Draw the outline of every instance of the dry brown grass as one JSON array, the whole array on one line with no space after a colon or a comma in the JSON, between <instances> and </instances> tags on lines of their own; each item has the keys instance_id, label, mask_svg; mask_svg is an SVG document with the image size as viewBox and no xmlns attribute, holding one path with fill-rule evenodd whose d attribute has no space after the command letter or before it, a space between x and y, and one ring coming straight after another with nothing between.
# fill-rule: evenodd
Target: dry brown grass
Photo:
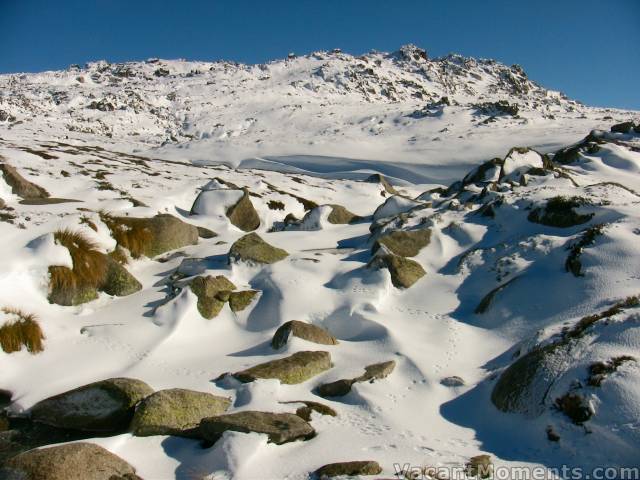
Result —
<instances>
[{"instance_id":1,"label":"dry brown grass","mask_svg":"<svg viewBox=\"0 0 640 480\"><path fill-rule=\"evenodd\" d=\"M145 249L152 240L153 234L147 226L148 222L144 219L119 217L115 217L101 211L100 215L103 222L107 225L118 245L130 251L132 258L138 258L144 255Z\"/></svg>"},{"instance_id":2,"label":"dry brown grass","mask_svg":"<svg viewBox=\"0 0 640 480\"><path fill-rule=\"evenodd\" d=\"M17 352L21 350L23 346L32 354L38 353L44 350L43 343L44 335L34 315L25 313L20 310L12 308L3 308L1 311L7 315L15 316L15 320L5 323L0 329L0 346L4 352L9 353Z\"/></svg>"},{"instance_id":3,"label":"dry brown grass","mask_svg":"<svg viewBox=\"0 0 640 480\"><path fill-rule=\"evenodd\" d=\"M60 266L49 267L50 277L50 284L53 289L60 289L64 291L69 291L80 286L84 287L97 288L104 282L108 268L106 256L99 251L97 245L80 233L66 229L54 232L54 237L57 243L68 249L73 261L73 270Z\"/></svg>"}]
</instances>

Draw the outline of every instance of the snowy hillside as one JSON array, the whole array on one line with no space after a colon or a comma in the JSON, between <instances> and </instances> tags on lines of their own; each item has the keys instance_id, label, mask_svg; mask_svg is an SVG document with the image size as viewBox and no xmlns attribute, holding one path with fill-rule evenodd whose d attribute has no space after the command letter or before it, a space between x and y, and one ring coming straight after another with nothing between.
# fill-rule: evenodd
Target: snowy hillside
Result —
<instances>
[{"instance_id":1,"label":"snowy hillside","mask_svg":"<svg viewBox=\"0 0 640 480\"><path fill-rule=\"evenodd\" d=\"M640 113L588 107L530 81L520 67L454 56L433 59L414 46L392 53L370 53L357 58L334 50L258 65L153 60L123 64L96 63L59 72L0 76L0 309L0 459L0 478L244 479L365 478L453 478L462 469L472 478L480 467L543 467L554 475L554 467L637 467L640 419L640 264L637 260L640 223Z\"/></svg>"}]
</instances>

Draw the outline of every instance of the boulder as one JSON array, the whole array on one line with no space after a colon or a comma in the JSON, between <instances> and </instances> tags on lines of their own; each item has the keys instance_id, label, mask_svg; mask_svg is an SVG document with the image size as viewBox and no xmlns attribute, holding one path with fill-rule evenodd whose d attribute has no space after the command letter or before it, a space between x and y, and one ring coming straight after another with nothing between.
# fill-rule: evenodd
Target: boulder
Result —
<instances>
[{"instance_id":1,"label":"boulder","mask_svg":"<svg viewBox=\"0 0 640 480\"><path fill-rule=\"evenodd\" d=\"M134 259L144 255L151 258L171 250L197 244L199 235L197 227L186 223L169 214L160 214L150 218L118 217L104 214L100 217L109 228L118 245L129 250Z\"/></svg>"},{"instance_id":2,"label":"boulder","mask_svg":"<svg viewBox=\"0 0 640 480\"><path fill-rule=\"evenodd\" d=\"M461 377L457 376L449 376L451 377L446 377L442 379L441 378L440 384L447 387L460 387L465 385L464 381Z\"/></svg>"},{"instance_id":3,"label":"boulder","mask_svg":"<svg viewBox=\"0 0 640 480\"><path fill-rule=\"evenodd\" d=\"M24 199L45 198L50 196L48 192L43 188L27 180L18 172L16 168L6 163L0 163L0 171L2 172L5 182L11 187L12 193Z\"/></svg>"},{"instance_id":4,"label":"boulder","mask_svg":"<svg viewBox=\"0 0 640 480\"><path fill-rule=\"evenodd\" d=\"M361 217L352 213L344 207L340 205L335 204L331 204L332 211L327 218L328 222L334 224L347 224L352 223L361 219Z\"/></svg>"},{"instance_id":5,"label":"boulder","mask_svg":"<svg viewBox=\"0 0 640 480\"><path fill-rule=\"evenodd\" d=\"M256 229L260 226L260 219L250 199L248 190L244 190L244 194L238 202L227 210L226 214L232 224L246 232L252 231Z\"/></svg>"},{"instance_id":6,"label":"boulder","mask_svg":"<svg viewBox=\"0 0 640 480\"><path fill-rule=\"evenodd\" d=\"M364 461L357 461L341 462L324 465L314 472L316 476L319 480L340 476L360 476L377 475L381 473L382 469L377 461L368 460Z\"/></svg>"},{"instance_id":7,"label":"boulder","mask_svg":"<svg viewBox=\"0 0 640 480\"><path fill-rule=\"evenodd\" d=\"M297 415L288 413L275 413L252 411L236 412L203 419L200 425L200 435L208 441L216 442L225 431L233 431L245 433L260 433L268 435L269 441L276 444L282 444L297 440L306 440L311 438L315 435L315 431L311 425Z\"/></svg>"},{"instance_id":8,"label":"boulder","mask_svg":"<svg viewBox=\"0 0 640 480\"><path fill-rule=\"evenodd\" d=\"M231 292L229 299L229 305L232 311L235 312L243 311L245 309L250 305L255 297L259 292L255 290L247 290L245 291Z\"/></svg>"},{"instance_id":9,"label":"boulder","mask_svg":"<svg viewBox=\"0 0 640 480\"><path fill-rule=\"evenodd\" d=\"M136 470L131 465L102 447L95 444L82 442L62 445L33 450L18 455L6 461L4 466L0 468L0 478L10 480L142 480L135 474Z\"/></svg>"},{"instance_id":10,"label":"boulder","mask_svg":"<svg viewBox=\"0 0 640 480\"><path fill-rule=\"evenodd\" d=\"M234 377L243 382L249 382L259 379L279 379L281 383L288 384L297 384L305 381L331 368L331 357L328 351L303 351L284 358L263 363L234 374Z\"/></svg>"},{"instance_id":11,"label":"boulder","mask_svg":"<svg viewBox=\"0 0 640 480\"><path fill-rule=\"evenodd\" d=\"M425 275L426 273L422 266L418 263L412 260L390 253L378 253L384 249L380 249L376 255L371 260L368 265L369 268L387 268L391 275L391 279L394 286L400 288L408 288Z\"/></svg>"},{"instance_id":12,"label":"boulder","mask_svg":"<svg viewBox=\"0 0 640 480\"><path fill-rule=\"evenodd\" d=\"M243 262L261 264L271 264L282 260L288 256L288 253L284 250L273 246L264 241L257 233L251 233L242 237L232 244L228 255L229 259L229 263L243 261Z\"/></svg>"},{"instance_id":13,"label":"boulder","mask_svg":"<svg viewBox=\"0 0 640 480\"><path fill-rule=\"evenodd\" d=\"M416 209L424 208L426 205L424 202L418 201L399 195L393 195L387 199L384 203L377 207L373 214L373 220L376 221L384 218L396 216L396 215Z\"/></svg>"},{"instance_id":14,"label":"boulder","mask_svg":"<svg viewBox=\"0 0 640 480\"><path fill-rule=\"evenodd\" d=\"M134 435L138 436L169 435L192 437L197 435L197 429L202 419L222 414L226 411L231 404L231 400L226 397L216 396L208 393L176 388L155 392L141 401L135 412L131 425Z\"/></svg>"},{"instance_id":15,"label":"boulder","mask_svg":"<svg viewBox=\"0 0 640 480\"><path fill-rule=\"evenodd\" d=\"M204 227L198 226L197 229L199 238L208 239L214 238L218 236L219 235L215 232L209 229Z\"/></svg>"},{"instance_id":16,"label":"boulder","mask_svg":"<svg viewBox=\"0 0 640 480\"><path fill-rule=\"evenodd\" d=\"M415 257L425 246L429 245L431 237L431 229L408 230L410 231L397 230L386 233L377 238L372 249L374 253L383 245L392 253L404 257Z\"/></svg>"},{"instance_id":17,"label":"boulder","mask_svg":"<svg viewBox=\"0 0 640 480\"><path fill-rule=\"evenodd\" d=\"M110 295L119 296L126 296L134 293L142 289L141 283L124 267L107 255L107 263L108 267L104 283L101 288L101 290Z\"/></svg>"},{"instance_id":18,"label":"boulder","mask_svg":"<svg viewBox=\"0 0 640 480\"><path fill-rule=\"evenodd\" d=\"M383 379L392 373L395 368L396 363L393 359L389 361L383 362L370 365L365 367L365 373L354 380L357 382L363 382Z\"/></svg>"},{"instance_id":19,"label":"boulder","mask_svg":"<svg viewBox=\"0 0 640 480\"><path fill-rule=\"evenodd\" d=\"M203 276L196 277L190 284L191 291L198 297L197 307L199 312L204 318L211 319L217 316L222 309L225 303L230 297L230 292L237 287L223 275L220 275L215 277L211 276L201 277Z\"/></svg>"},{"instance_id":20,"label":"boulder","mask_svg":"<svg viewBox=\"0 0 640 480\"><path fill-rule=\"evenodd\" d=\"M281 348L287 343L290 336L294 336L314 343L326 345L334 345L338 344L338 340L326 330L315 325L295 320L287 322L279 327L276 331L271 342L272 348L277 349Z\"/></svg>"},{"instance_id":21,"label":"boulder","mask_svg":"<svg viewBox=\"0 0 640 480\"><path fill-rule=\"evenodd\" d=\"M116 432L126 430L134 413L135 407L139 401L153 393L153 389L143 381L126 378L112 378L83 386L46 399L33 406L30 411L31 417L34 421L61 428L95 432Z\"/></svg>"},{"instance_id":22,"label":"boulder","mask_svg":"<svg viewBox=\"0 0 640 480\"><path fill-rule=\"evenodd\" d=\"M330 397L338 397L347 395L351 390L352 386L355 382L355 379L341 379L336 381L320 385L316 390L317 390L318 395L325 398Z\"/></svg>"},{"instance_id":23,"label":"boulder","mask_svg":"<svg viewBox=\"0 0 640 480\"><path fill-rule=\"evenodd\" d=\"M630 121L626 121L628 122L624 122L617 124L613 125L610 130L615 133L630 133L634 128L635 127L634 122Z\"/></svg>"}]
</instances>

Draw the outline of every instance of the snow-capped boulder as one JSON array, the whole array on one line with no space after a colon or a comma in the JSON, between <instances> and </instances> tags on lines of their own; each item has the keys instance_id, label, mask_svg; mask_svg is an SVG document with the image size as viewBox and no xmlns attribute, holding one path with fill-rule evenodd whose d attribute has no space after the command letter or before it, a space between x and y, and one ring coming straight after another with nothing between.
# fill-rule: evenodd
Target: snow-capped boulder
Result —
<instances>
[{"instance_id":1,"label":"snow-capped boulder","mask_svg":"<svg viewBox=\"0 0 640 480\"><path fill-rule=\"evenodd\" d=\"M527 173L530 169L543 169L545 166L545 162L541 154L529 148L512 148L502 163L501 170L499 176L501 181L510 181L519 182L522 175Z\"/></svg>"},{"instance_id":2,"label":"snow-capped boulder","mask_svg":"<svg viewBox=\"0 0 640 480\"><path fill-rule=\"evenodd\" d=\"M420 208L425 206L425 203L398 195L395 195L390 197L374 211L373 218L374 221L393 216L409 211L415 208Z\"/></svg>"}]
</instances>

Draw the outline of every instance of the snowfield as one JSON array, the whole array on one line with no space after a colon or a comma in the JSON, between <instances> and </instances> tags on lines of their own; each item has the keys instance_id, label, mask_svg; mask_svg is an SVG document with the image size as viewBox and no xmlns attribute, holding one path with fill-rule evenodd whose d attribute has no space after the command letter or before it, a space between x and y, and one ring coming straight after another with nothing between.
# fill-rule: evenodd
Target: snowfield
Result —
<instances>
[{"instance_id":1,"label":"snowfield","mask_svg":"<svg viewBox=\"0 0 640 480\"><path fill-rule=\"evenodd\" d=\"M0 463L28 448L79 440L100 445L132 465L143 479L306 479L325 464L362 460L377 461L385 478L404 478L397 468L464 468L472 457L488 454L494 467L544 467L554 479L560 467L640 467L640 261L640 113L586 106L531 82L520 67L453 55L434 60L414 46L390 54L374 52L356 57L338 51L321 52L260 65L155 60L123 64L96 63L63 71L0 76L0 162L16 168L24 181L45 189L49 196L18 188L6 168L0 178L2 256L0 281L0 328L19 321L12 308L33 315L43 332L42 352L0 350L0 391L7 391L7 426L0 421ZM215 443L194 435L138 435L133 427L104 433L90 430L35 441L23 440L39 401L97 381L119 377L140 380L156 391L179 388L231 398L227 412L295 413L307 400L333 408L335 416L312 411L308 420L316 436L280 444L263 433L226 430ZM116 259L140 283L133 293L109 294L99 287L95 296L71 305L52 304L53 267L76 271L75 248L62 245L58 233L64 229L81 234L100 258ZM149 218L167 214L199 229L193 240L139 256L123 239L138 227L113 220ZM329 351L331 366L295 382L273 377L246 382L232 374L304 351ZM64 401L91 416L105 419L118 403L96 391L75 391ZM292 333L279 349L271 345L275 331L293 319L324 329L337 343L318 343ZM233 244L251 232L289 255L259 247L269 262L228 256ZM222 275L235 286L209 294L207 308L219 309L207 319L195 278ZM344 396L323 396L321 386L343 379L354 379ZM394 360L392 371L374 378L362 377L366 366ZM255 291L241 308L232 307L233 292Z\"/></svg>"}]
</instances>

